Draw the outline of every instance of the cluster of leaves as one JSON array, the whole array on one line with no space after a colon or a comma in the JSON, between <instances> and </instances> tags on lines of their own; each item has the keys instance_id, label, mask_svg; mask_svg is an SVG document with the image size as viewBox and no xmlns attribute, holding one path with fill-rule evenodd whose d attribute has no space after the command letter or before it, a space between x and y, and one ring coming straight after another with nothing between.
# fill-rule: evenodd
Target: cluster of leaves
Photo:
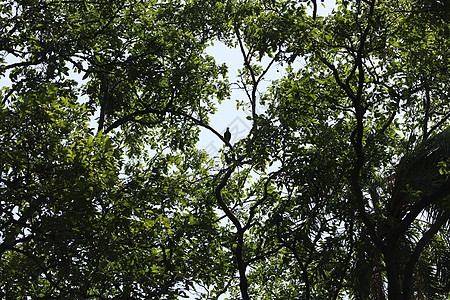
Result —
<instances>
[{"instance_id":1,"label":"cluster of leaves","mask_svg":"<svg viewBox=\"0 0 450 300\"><path fill-rule=\"evenodd\" d=\"M449 35L445 1L368 0L338 1L329 16L319 16L317 0L149 1L2 1L0 13L0 76L11 81L2 88L0 112L0 297L11 299L35 298L108 299L178 299L191 296L200 299L341 299L447 299L450 288L450 238L448 232L450 216L450 185L447 166L450 162L450 118L448 97ZM226 65L218 65L204 50L217 40L242 52L243 65L235 82L248 100L236 104L249 108L251 128L247 135L232 145L208 121L230 95ZM211 131L225 146L225 162L215 163L196 146L200 129ZM288 65L283 75L262 91L267 74L276 63Z\"/></svg>"}]
</instances>

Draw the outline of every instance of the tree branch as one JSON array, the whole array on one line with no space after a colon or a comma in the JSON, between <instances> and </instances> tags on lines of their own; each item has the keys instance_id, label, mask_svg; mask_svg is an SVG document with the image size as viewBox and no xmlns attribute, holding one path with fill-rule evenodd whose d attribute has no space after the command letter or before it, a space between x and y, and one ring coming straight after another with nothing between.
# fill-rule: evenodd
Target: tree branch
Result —
<instances>
[{"instance_id":1,"label":"tree branch","mask_svg":"<svg viewBox=\"0 0 450 300\"><path fill-rule=\"evenodd\" d=\"M399 236L400 235L405 232L410 225L425 208L430 205L437 202L441 198L450 194L450 179L446 180L436 191L427 196L424 196L419 202L412 206L409 212L404 218L397 226L393 228L393 233Z\"/></svg>"},{"instance_id":2,"label":"tree branch","mask_svg":"<svg viewBox=\"0 0 450 300\"><path fill-rule=\"evenodd\" d=\"M439 230L450 218L450 211L445 211L438 217L435 223L431 226L429 230L424 233L422 237L418 242L406 265L404 274L405 274L403 285L403 291L402 291L404 299L410 299L411 293L411 288L412 280L414 272L414 268L420 256L424 249L429 243Z\"/></svg>"}]
</instances>

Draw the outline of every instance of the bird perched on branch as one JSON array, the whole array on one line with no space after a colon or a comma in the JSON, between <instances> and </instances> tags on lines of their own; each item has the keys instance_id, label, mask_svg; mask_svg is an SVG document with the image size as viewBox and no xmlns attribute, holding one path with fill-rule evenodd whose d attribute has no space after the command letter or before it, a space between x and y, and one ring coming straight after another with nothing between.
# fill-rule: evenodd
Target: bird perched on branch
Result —
<instances>
[{"instance_id":1,"label":"bird perched on branch","mask_svg":"<svg viewBox=\"0 0 450 300\"><path fill-rule=\"evenodd\" d=\"M230 133L229 128L228 126L223 136L227 146L231 147L230 143L231 137L231 131ZM231 163L231 159L228 157L227 153L224 153L226 163L229 164Z\"/></svg>"},{"instance_id":2,"label":"bird perched on branch","mask_svg":"<svg viewBox=\"0 0 450 300\"><path fill-rule=\"evenodd\" d=\"M229 127L227 127L226 132L224 134L224 140L228 143L230 142L231 138L231 132L229 131Z\"/></svg>"}]
</instances>

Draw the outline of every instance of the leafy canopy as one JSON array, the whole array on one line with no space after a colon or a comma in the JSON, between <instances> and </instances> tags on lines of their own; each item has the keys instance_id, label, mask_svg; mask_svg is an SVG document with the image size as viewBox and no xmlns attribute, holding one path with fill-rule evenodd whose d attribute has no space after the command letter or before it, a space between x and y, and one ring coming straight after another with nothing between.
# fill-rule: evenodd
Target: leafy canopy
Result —
<instances>
[{"instance_id":1,"label":"leafy canopy","mask_svg":"<svg viewBox=\"0 0 450 300\"><path fill-rule=\"evenodd\" d=\"M337 1L328 15L321 15L317 0L146 1L3 1L0 7L0 75L2 79L0 117L0 296L6 299L44 298L97 299L302 299L447 299L450 291L449 180L449 54L448 1L420 0L369 0ZM222 101L236 101L236 107L248 110L249 131L228 141L211 121L213 114L224 115ZM217 63L206 51L216 42L240 51L243 63L236 77L227 75L229 66ZM218 157L211 157L198 144L201 130L212 133L220 149ZM268 76L274 68L283 69L277 79ZM246 99L236 99L230 90L237 88Z\"/></svg>"}]
</instances>

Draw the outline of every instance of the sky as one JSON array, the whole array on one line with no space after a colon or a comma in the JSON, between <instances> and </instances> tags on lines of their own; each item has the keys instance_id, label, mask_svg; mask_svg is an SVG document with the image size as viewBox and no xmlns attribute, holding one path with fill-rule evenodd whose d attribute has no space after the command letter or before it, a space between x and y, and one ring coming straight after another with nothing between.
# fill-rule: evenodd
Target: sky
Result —
<instances>
[{"instance_id":1,"label":"sky","mask_svg":"<svg viewBox=\"0 0 450 300\"><path fill-rule=\"evenodd\" d=\"M234 88L232 91L230 99L219 104L217 113L211 117L211 126L220 133L224 133L228 126L232 134L231 143L234 144L240 139L245 137L250 130L251 124L245 117L252 115L249 110L237 110L236 105L236 100L243 100L248 101L244 92ZM238 48L230 48L219 42L215 42L214 46L207 48L207 53L215 58L218 65L224 63L228 66L229 74L229 83L237 82L238 69L243 69L243 58L241 52ZM202 129L198 146L212 156L218 154L219 149L223 148L223 142L216 136L212 133ZM273 80L279 79L285 74L284 69L287 65L273 64L260 86L259 92L264 92ZM318 5L318 16L324 16L329 14L336 5L334 0L326 0ZM264 66L270 61L267 59L262 62ZM310 7L309 11L313 11Z\"/></svg>"}]
</instances>

